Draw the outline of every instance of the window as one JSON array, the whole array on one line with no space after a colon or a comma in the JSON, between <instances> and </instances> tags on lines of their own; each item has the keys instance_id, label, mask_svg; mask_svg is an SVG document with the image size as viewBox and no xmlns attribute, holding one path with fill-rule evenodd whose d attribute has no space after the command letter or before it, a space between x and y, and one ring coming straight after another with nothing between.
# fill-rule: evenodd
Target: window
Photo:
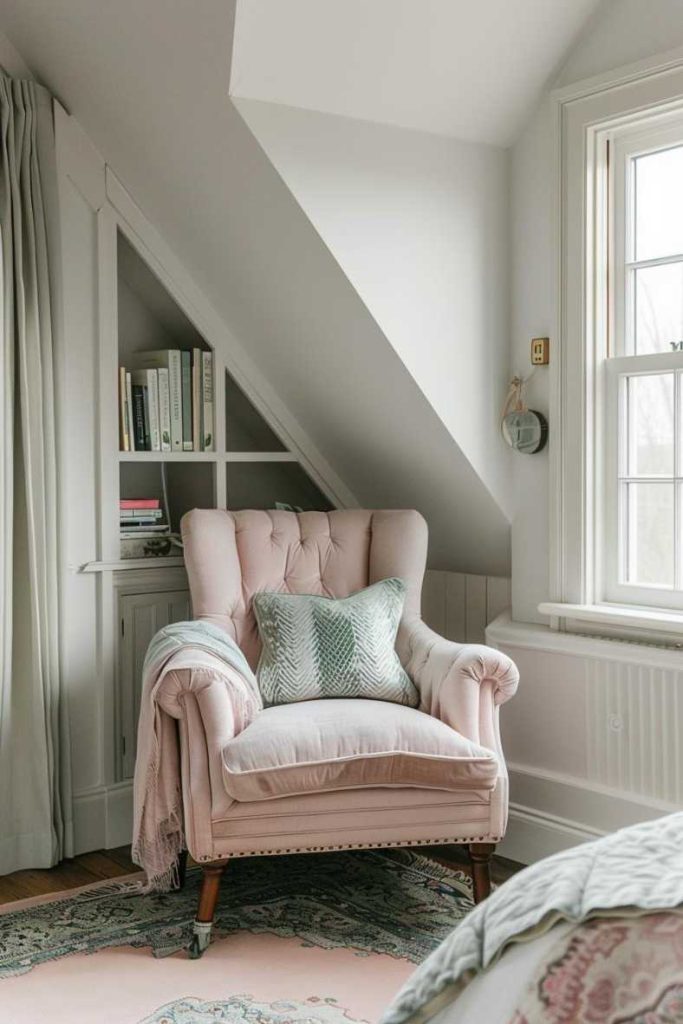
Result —
<instances>
[{"instance_id":1,"label":"window","mask_svg":"<svg viewBox=\"0 0 683 1024\"><path fill-rule=\"evenodd\" d=\"M679 642L683 633L683 61L653 63L557 93L560 187L557 219L559 262L558 345L551 363L550 599L539 606L555 626L586 631L585 622L603 625L606 630Z\"/></svg>"},{"instance_id":2,"label":"window","mask_svg":"<svg viewBox=\"0 0 683 1024\"><path fill-rule=\"evenodd\" d=\"M609 601L668 608L683 608L683 119L672 123L604 133L606 215L596 236L596 269L602 277L605 306L603 350L605 357L603 435L606 439L603 480L602 576L604 597Z\"/></svg>"}]
</instances>

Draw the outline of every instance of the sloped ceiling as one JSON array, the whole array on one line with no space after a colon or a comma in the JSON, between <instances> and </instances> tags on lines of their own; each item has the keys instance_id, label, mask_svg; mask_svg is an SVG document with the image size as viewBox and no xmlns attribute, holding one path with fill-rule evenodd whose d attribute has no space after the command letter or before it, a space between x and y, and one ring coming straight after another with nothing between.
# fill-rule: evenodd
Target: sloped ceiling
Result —
<instances>
[{"instance_id":1,"label":"sloped ceiling","mask_svg":"<svg viewBox=\"0 0 683 1024\"><path fill-rule=\"evenodd\" d=\"M507 154L502 148L463 142L444 136L254 100L234 99L236 106L385 336L479 478L506 516L511 513L511 453L501 439L499 421L509 376L508 227Z\"/></svg>"},{"instance_id":2,"label":"sloped ceiling","mask_svg":"<svg viewBox=\"0 0 683 1024\"><path fill-rule=\"evenodd\" d=\"M514 141L541 90L599 0L481 0L305 0L239 0L231 85L233 95L437 133L457 138L506 146Z\"/></svg>"},{"instance_id":3,"label":"sloped ceiling","mask_svg":"<svg viewBox=\"0 0 683 1024\"><path fill-rule=\"evenodd\" d=\"M0 26L39 80L43 81L72 113L220 313L296 419L363 505L419 507L430 522L433 566L494 574L509 573L509 523L426 399L228 99L235 5L224 0L144 0L0 0ZM454 34L453 65L472 47L462 34ZM506 93L506 83L497 79L498 96Z\"/></svg>"}]
</instances>

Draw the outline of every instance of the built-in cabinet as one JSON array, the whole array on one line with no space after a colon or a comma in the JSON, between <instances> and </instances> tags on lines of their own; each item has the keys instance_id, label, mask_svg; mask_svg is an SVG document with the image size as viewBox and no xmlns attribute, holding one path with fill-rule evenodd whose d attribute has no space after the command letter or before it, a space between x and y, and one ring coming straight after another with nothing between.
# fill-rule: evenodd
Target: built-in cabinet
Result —
<instances>
[{"instance_id":1,"label":"built-in cabinet","mask_svg":"<svg viewBox=\"0 0 683 1024\"><path fill-rule=\"evenodd\" d=\"M153 636L162 627L191 617L191 605L189 591L181 590L126 594L120 596L118 604L120 627L117 692L120 703L120 720L117 773L120 779L132 778L135 764L137 723L140 706L143 666L146 650Z\"/></svg>"},{"instance_id":2,"label":"built-in cabinet","mask_svg":"<svg viewBox=\"0 0 683 1024\"><path fill-rule=\"evenodd\" d=\"M194 507L268 509L280 502L305 509L326 509L354 502L254 368L215 311L73 119L55 105L63 277L63 328L59 336L57 365L61 517L62 669L69 694L77 851L126 843L130 839L135 741L143 659L149 639L161 625L190 617L190 602L181 549L159 558L121 559L119 498L164 498L172 530L178 531L183 514ZM213 450L197 452L119 451L119 367L130 365L137 351L169 348L213 352L215 408Z\"/></svg>"}]
</instances>

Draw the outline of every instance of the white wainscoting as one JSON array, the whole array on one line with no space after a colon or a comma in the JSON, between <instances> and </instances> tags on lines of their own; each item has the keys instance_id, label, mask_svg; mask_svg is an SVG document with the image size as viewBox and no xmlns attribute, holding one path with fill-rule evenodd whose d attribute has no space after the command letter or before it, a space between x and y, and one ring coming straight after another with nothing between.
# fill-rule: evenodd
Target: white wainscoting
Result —
<instances>
[{"instance_id":1,"label":"white wainscoting","mask_svg":"<svg viewBox=\"0 0 683 1024\"><path fill-rule=\"evenodd\" d=\"M683 807L683 760L680 747L683 706L683 663L677 668L592 659L586 659L585 667L588 697L587 732L587 761L591 777L604 786L651 799L662 800ZM676 658L683 662L683 655L677 653Z\"/></svg>"},{"instance_id":2,"label":"white wainscoting","mask_svg":"<svg viewBox=\"0 0 683 1024\"><path fill-rule=\"evenodd\" d=\"M491 577L434 570L428 570L425 576L422 597L422 615L426 623L437 632L448 639L473 643L484 643L486 626L510 606L510 579L500 577Z\"/></svg>"},{"instance_id":3,"label":"white wainscoting","mask_svg":"<svg viewBox=\"0 0 683 1024\"><path fill-rule=\"evenodd\" d=\"M683 805L683 654L679 651L634 643L558 633L544 627L515 623L504 613L486 629L488 642L510 654L521 670L519 694L501 709L502 736L510 773L510 824L500 852L525 863L618 828L680 809Z\"/></svg>"}]
</instances>

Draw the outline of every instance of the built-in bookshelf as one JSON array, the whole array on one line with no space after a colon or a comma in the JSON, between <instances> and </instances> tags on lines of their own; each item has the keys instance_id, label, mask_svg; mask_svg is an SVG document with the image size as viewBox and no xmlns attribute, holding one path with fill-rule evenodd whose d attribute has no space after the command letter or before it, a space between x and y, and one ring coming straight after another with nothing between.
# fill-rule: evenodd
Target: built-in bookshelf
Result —
<instances>
[{"instance_id":1,"label":"built-in bookshelf","mask_svg":"<svg viewBox=\"0 0 683 1024\"><path fill-rule=\"evenodd\" d=\"M121 517L154 524L162 518L175 533L185 512L195 507L272 508L277 501L309 509L355 504L355 500L285 403L184 265L113 173L75 121L55 102L55 129L63 283L63 343L58 346L57 374L60 414L58 428L62 673L68 688L74 774L74 844L76 853L130 843L133 807L131 779L144 655L151 638L160 627L193 615L181 548L158 557L121 558ZM212 356L215 437L205 451L120 451L120 367L132 368L141 352L172 349Z\"/></svg>"},{"instance_id":2,"label":"built-in bookshelf","mask_svg":"<svg viewBox=\"0 0 683 1024\"><path fill-rule=\"evenodd\" d=\"M130 241L118 230L117 235L117 333L119 380L119 499L155 499L164 515L158 521L166 525L173 545L162 545L165 554L149 557L149 565L178 565L183 552L178 545L181 516L194 507L216 507L238 510L275 508L279 504L307 510L333 508L332 503L302 466L298 455L290 449L221 359L220 353L215 352ZM124 444L124 428L130 423L125 414L126 393L121 370L135 370L150 359L148 353L178 352L196 363L197 353L210 364L212 381L211 446L195 443L194 450L130 450L136 443L129 437ZM132 558L130 540L121 543L121 568L144 565L136 543ZM160 550L157 537L149 549ZM202 427L202 437L208 435L210 428Z\"/></svg>"}]
</instances>

